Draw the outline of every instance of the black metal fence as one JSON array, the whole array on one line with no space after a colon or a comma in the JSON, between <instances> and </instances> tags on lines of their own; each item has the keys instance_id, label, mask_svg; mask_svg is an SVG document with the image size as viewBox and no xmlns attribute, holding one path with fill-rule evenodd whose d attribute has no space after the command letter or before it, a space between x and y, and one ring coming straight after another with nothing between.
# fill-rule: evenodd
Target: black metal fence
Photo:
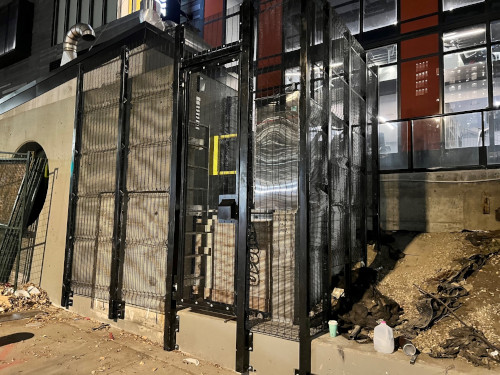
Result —
<instances>
[{"instance_id":1,"label":"black metal fence","mask_svg":"<svg viewBox=\"0 0 500 375\"><path fill-rule=\"evenodd\" d=\"M123 318L125 303L157 311L164 310L166 266L170 185L170 156L172 121L173 39L166 34L166 38L154 37L145 41L136 41L115 50L117 57L86 73L81 66L75 125L73 175L68 226L68 235L63 305L70 306L72 293L101 300L110 300L109 312L110 318Z\"/></svg>"},{"instance_id":2,"label":"black metal fence","mask_svg":"<svg viewBox=\"0 0 500 375\"><path fill-rule=\"evenodd\" d=\"M300 374L310 372L311 338L325 330L331 313L331 297L335 275L343 274L348 294L350 274L355 265L366 263L367 206L373 218L372 229L377 225L377 167L372 134L376 134L377 73L366 69L363 50L341 22L327 1L246 1L239 7L213 17L204 24L186 24L157 36L154 42L123 46L110 61L87 72L81 67L77 105L74 160L63 305L70 306L72 293L109 301L109 318L124 318L126 304L165 312L165 349L175 349L175 334L179 323L176 310L187 307L226 314L237 318L236 370L247 372L252 331L300 342ZM276 27L281 48L274 52L266 39Z\"/></svg>"}]
</instances>

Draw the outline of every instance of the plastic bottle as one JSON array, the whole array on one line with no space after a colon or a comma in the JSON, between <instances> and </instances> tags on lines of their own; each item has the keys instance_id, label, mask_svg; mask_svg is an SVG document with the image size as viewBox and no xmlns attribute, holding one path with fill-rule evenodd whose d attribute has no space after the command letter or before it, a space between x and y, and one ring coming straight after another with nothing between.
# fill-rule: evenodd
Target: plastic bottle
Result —
<instances>
[{"instance_id":1,"label":"plastic bottle","mask_svg":"<svg viewBox=\"0 0 500 375\"><path fill-rule=\"evenodd\" d=\"M383 321L375 327L374 332L374 347L376 351L383 353L389 354L394 351L394 341L393 332L392 328L387 325L385 321Z\"/></svg>"}]
</instances>

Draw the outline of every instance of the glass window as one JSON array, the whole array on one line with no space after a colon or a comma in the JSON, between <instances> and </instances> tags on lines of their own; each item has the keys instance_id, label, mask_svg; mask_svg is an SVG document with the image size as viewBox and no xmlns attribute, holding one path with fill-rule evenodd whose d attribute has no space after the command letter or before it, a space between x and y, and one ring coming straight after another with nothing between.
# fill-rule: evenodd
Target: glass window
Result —
<instances>
[{"instance_id":1,"label":"glass window","mask_svg":"<svg viewBox=\"0 0 500 375\"><path fill-rule=\"evenodd\" d=\"M243 0L226 0L226 9L228 9L228 10L234 7L238 6L242 4Z\"/></svg>"},{"instance_id":2,"label":"glass window","mask_svg":"<svg viewBox=\"0 0 500 375\"><path fill-rule=\"evenodd\" d=\"M239 27L240 23L240 19L239 14L237 14L230 17L226 18L226 27L225 32L226 34L225 39L225 43L229 44L230 43L236 42L238 41L240 36L239 34L240 32ZM237 7L232 8L230 9L235 10L240 6L235 6ZM230 11L229 9L228 12Z\"/></svg>"},{"instance_id":3,"label":"glass window","mask_svg":"<svg viewBox=\"0 0 500 375\"><path fill-rule=\"evenodd\" d=\"M434 117L436 118L431 118L412 121L413 143L413 163L415 168L429 168L441 166L440 160L441 154L442 124L441 117Z\"/></svg>"},{"instance_id":4,"label":"glass window","mask_svg":"<svg viewBox=\"0 0 500 375\"><path fill-rule=\"evenodd\" d=\"M106 5L106 15L105 22L108 23L116 19L117 15L117 0L107 0Z\"/></svg>"},{"instance_id":5,"label":"glass window","mask_svg":"<svg viewBox=\"0 0 500 375\"><path fill-rule=\"evenodd\" d=\"M379 118L381 122L397 119L398 117L398 84L397 65L393 65L379 68Z\"/></svg>"},{"instance_id":6,"label":"glass window","mask_svg":"<svg viewBox=\"0 0 500 375\"><path fill-rule=\"evenodd\" d=\"M486 43L486 24L469 27L460 29L449 32L443 34L443 48L444 52L446 52L481 45Z\"/></svg>"},{"instance_id":7,"label":"glass window","mask_svg":"<svg viewBox=\"0 0 500 375\"><path fill-rule=\"evenodd\" d=\"M488 82L486 64L486 48L480 48L458 53L453 53L444 56L444 108L445 112L459 112L484 108L488 106Z\"/></svg>"},{"instance_id":8,"label":"glass window","mask_svg":"<svg viewBox=\"0 0 500 375\"><path fill-rule=\"evenodd\" d=\"M451 149L473 147L477 147L482 146L482 142L480 134L481 130L481 123L482 121L480 112L476 112L469 114L464 114L448 116L444 117L445 140L444 145L445 149Z\"/></svg>"},{"instance_id":9,"label":"glass window","mask_svg":"<svg viewBox=\"0 0 500 375\"><path fill-rule=\"evenodd\" d=\"M103 0L94 0L93 17L93 24L92 26L94 29L101 26L103 23L102 17L103 9Z\"/></svg>"},{"instance_id":10,"label":"glass window","mask_svg":"<svg viewBox=\"0 0 500 375\"><path fill-rule=\"evenodd\" d=\"M80 13L80 22L84 23L88 23L90 21L89 20L90 0L82 0L81 4Z\"/></svg>"},{"instance_id":11,"label":"glass window","mask_svg":"<svg viewBox=\"0 0 500 375\"><path fill-rule=\"evenodd\" d=\"M493 102L494 106L499 107L500 105L500 45L494 45L491 47L492 53L492 69L493 91Z\"/></svg>"},{"instance_id":12,"label":"glass window","mask_svg":"<svg viewBox=\"0 0 500 375\"><path fill-rule=\"evenodd\" d=\"M166 16L166 12L167 2L166 0L159 0L160 5L160 9L162 16ZM229 4L229 1L228 2Z\"/></svg>"},{"instance_id":13,"label":"glass window","mask_svg":"<svg viewBox=\"0 0 500 375\"><path fill-rule=\"evenodd\" d=\"M447 167L477 165L479 162L479 148L482 144L481 136L482 116L480 112L475 113L445 116L442 119L438 117L429 119L417 120L413 121L414 163L414 168L424 168Z\"/></svg>"},{"instance_id":14,"label":"glass window","mask_svg":"<svg viewBox=\"0 0 500 375\"><path fill-rule=\"evenodd\" d=\"M488 164L500 164L500 110L485 113L485 133L484 135L485 141L484 143L487 148Z\"/></svg>"},{"instance_id":15,"label":"glass window","mask_svg":"<svg viewBox=\"0 0 500 375\"><path fill-rule=\"evenodd\" d=\"M352 1L338 0L330 1L330 4L335 7L335 11L341 18L353 36L360 33L360 5L359 1Z\"/></svg>"},{"instance_id":16,"label":"glass window","mask_svg":"<svg viewBox=\"0 0 500 375\"><path fill-rule=\"evenodd\" d=\"M493 22L492 21L490 25L491 37L491 41L494 42L500 41L500 20Z\"/></svg>"},{"instance_id":17,"label":"glass window","mask_svg":"<svg viewBox=\"0 0 500 375\"><path fill-rule=\"evenodd\" d=\"M408 122L387 122L385 123L380 123L378 128L379 134L379 160L380 170L408 169L408 152L409 148L408 141Z\"/></svg>"},{"instance_id":18,"label":"glass window","mask_svg":"<svg viewBox=\"0 0 500 375\"><path fill-rule=\"evenodd\" d=\"M57 36L56 43L58 44L63 42L63 38L65 34L64 26L65 22L66 3L64 1L60 1L59 3L58 1L57 30Z\"/></svg>"},{"instance_id":19,"label":"glass window","mask_svg":"<svg viewBox=\"0 0 500 375\"><path fill-rule=\"evenodd\" d=\"M95 29L103 25L116 19L117 15L117 0L92 0L71 0L56 2L57 6L57 27L54 31L55 42L58 44L63 42L64 37L68 30L70 28L78 22L90 22L92 18L92 27Z\"/></svg>"},{"instance_id":20,"label":"glass window","mask_svg":"<svg viewBox=\"0 0 500 375\"><path fill-rule=\"evenodd\" d=\"M396 0L364 0L363 19L364 23L363 30L364 32L376 29L395 24L397 23L397 15Z\"/></svg>"},{"instance_id":21,"label":"glass window","mask_svg":"<svg viewBox=\"0 0 500 375\"><path fill-rule=\"evenodd\" d=\"M68 30L70 28L77 23L77 2L75 1L70 1L69 6L69 10L68 17L67 26Z\"/></svg>"},{"instance_id":22,"label":"glass window","mask_svg":"<svg viewBox=\"0 0 500 375\"><path fill-rule=\"evenodd\" d=\"M397 44L392 44L390 45L366 51L366 57L368 65L371 66L378 65L376 66L384 65L397 62Z\"/></svg>"},{"instance_id":23,"label":"glass window","mask_svg":"<svg viewBox=\"0 0 500 375\"><path fill-rule=\"evenodd\" d=\"M484 0L443 0L443 11L447 11L463 7L474 4L480 3L486 1Z\"/></svg>"}]
</instances>

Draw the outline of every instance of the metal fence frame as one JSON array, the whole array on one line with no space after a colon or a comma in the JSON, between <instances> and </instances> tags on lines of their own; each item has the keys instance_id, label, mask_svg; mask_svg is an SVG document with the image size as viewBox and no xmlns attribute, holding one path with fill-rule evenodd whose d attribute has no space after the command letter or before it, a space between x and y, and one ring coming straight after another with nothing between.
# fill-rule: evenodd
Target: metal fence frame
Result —
<instances>
[{"instance_id":1,"label":"metal fence frame","mask_svg":"<svg viewBox=\"0 0 500 375\"><path fill-rule=\"evenodd\" d=\"M14 284L17 288L17 282L22 244L22 239L24 230L25 216L25 210L27 199L28 181L28 174L33 155L30 153L16 153L0 152L0 163L6 163L10 164L14 163L25 164L25 172L19 187L8 223L4 224L0 224L0 228L5 231L0 241L0 251L5 251L4 246L8 246L11 242L11 250L15 251L15 257L12 259L13 254L0 254L2 263L0 268L1 276L1 282L8 283L11 273L13 264L11 264L14 260L15 266L15 279Z\"/></svg>"},{"instance_id":2,"label":"metal fence frame","mask_svg":"<svg viewBox=\"0 0 500 375\"><path fill-rule=\"evenodd\" d=\"M24 153L16 153L0 152L0 164L18 164L23 167L24 171L10 215L8 223L4 224L0 223L0 227L4 232L0 239L0 280L5 283L9 282L13 283L14 288L18 287L18 279L21 263L22 251L26 251L23 257L23 278L20 283L28 281L31 270L31 265L33 254L32 250L34 245L29 243L27 247L23 248L23 237L28 230L27 226L30 213L32 209L43 177L47 171L47 158L36 158L32 152ZM15 278L11 280L12 270Z\"/></svg>"},{"instance_id":3,"label":"metal fence frame","mask_svg":"<svg viewBox=\"0 0 500 375\"><path fill-rule=\"evenodd\" d=\"M170 200L166 256L164 349L177 350L176 333L179 329L178 309L186 307L222 312L236 317L236 370L244 374L251 370L249 353L253 347L250 318L249 292L250 288L251 208L253 133L252 123L255 93L253 83L257 73L255 50L255 2L247 0L240 6L240 41L199 50L186 43L189 26L180 25L159 37L162 43L170 43L174 48L172 141L170 167ZM206 307L185 300L182 292L183 258L184 209L187 129L185 122L187 107L186 70L228 60L234 57L239 59L239 90L238 135L240 144L237 171L239 201L235 253L235 302L233 306L223 304ZM309 198L311 143L309 132L309 121L311 113L312 59L319 54L322 64L329 67L323 71L322 79L328 83L333 73L331 66L331 42L319 47L311 45L317 12L323 13L322 37L330 41L332 27L338 22L327 0L315 0L313 7L310 1L300 0L300 50L290 53L300 66L300 112L298 117L300 138L299 151L297 238L295 242L297 299L295 309L300 347L299 367L295 374L305 375L311 373L311 344L313 337L325 331L330 314L330 295L332 288L332 255L334 251L343 251L345 256L344 271L348 293L352 263L353 244L350 236L343 249L334 249L331 241L320 251L321 264L312 264L310 252L311 241L309 231L310 225ZM113 244L109 298L109 319L124 319L124 302L122 297L124 253L127 214L126 193L127 159L130 101L127 85L129 70L129 50L145 41L141 38L113 46L113 53L108 52L107 57L90 63L80 63L77 84L72 170L65 264L64 268L62 306L72 306L72 281L76 206L80 173L78 161L82 137L83 73L119 55L121 63L118 133L116 156L116 177L114 194ZM372 191L363 190L365 183L361 187L361 230L366 233L366 212L364 203L368 194L373 194L372 209L374 231L378 229L378 200L377 157L372 153ZM321 276L321 312L311 317L311 272L319 272ZM320 121L328 124L328 165L332 164L331 111L323 110ZM361 47L346 33L345 38L349 43L349 51L343 62L351 67L351 54ZM328 84L324 86L321 98L323 108L329 107L332 94ZM341 78L349 85L351 69ZM349 156L352 151L351 129L349 131ZM361 248L367 244L363 233L360 239ZM361 143L362 152L366 153L368 144ZM328 238L333 234L328 218ZM346 104L344 108L346 118L351 118ZM336 187L330 186L328 200L332 200L331 192ZM328 167L328 179L332 181L332 170ZM371 148L377 149L376 141L372 138ZM376 122L372 122L372 133L376 130ZM350 88L345 99L349 104ZM361 130L361 135L366 138L366 130ZM350 216L346 216L349 220L348 233L351 227ZM360 160L366 163L366 156ZM228 17L236 17L234 12ZM328 217L332 215L329 207Z\"/></svg>"}]
</instances>

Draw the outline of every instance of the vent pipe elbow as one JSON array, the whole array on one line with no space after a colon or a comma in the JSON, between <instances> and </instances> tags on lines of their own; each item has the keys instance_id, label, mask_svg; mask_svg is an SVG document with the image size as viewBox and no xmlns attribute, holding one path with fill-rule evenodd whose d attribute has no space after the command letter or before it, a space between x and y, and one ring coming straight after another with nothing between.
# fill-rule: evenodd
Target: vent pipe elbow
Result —
<instances>
[{"instance_id":1,"label":"vent pipe elbow","mask_svg":"<svg viewBox=\"0 0 500 375\"><path fill-rule=\"evenodd\" d=\"M61 61L61 66L74 59L77 57L77 46L80 39L87 41L91 41L95 40L95 33L93 29L90 25L83 23L77 23L69 29L65 37L63 44L63 53Z\"/></svg>"}]
</instances>

